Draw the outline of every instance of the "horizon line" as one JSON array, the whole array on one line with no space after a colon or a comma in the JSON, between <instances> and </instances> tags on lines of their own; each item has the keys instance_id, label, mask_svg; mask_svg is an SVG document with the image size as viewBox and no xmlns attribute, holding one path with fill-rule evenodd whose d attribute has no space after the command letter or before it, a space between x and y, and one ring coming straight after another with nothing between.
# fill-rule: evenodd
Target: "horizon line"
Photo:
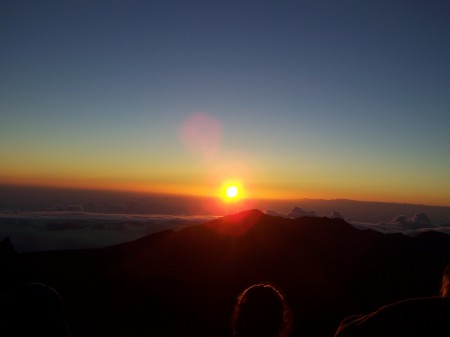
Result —
<instances>
[{"instance_id":1,"label":"horizon line","mask_svg":"<svg viewBox=\"0 0 450 337\"><path fill-rule=\"evenodd\" d=\"M11 183L2 181L4 182L0 182L0 187L21 188L49 189L54 190L69 190L89 192L129 193L146 195L159 196L181 197L188 198L205 198L220 199L220 195L208 194L198 194L180 193L145 190L144 189L140 190L114 187L109 188L105 187L94 187L78 186L62 185L58 186L54 185L38 184L29 184ZM432 204L416 202L394 201L386 201L367 199L355 199L343 197L329 198L321 198L299 197L286 198L274 197L270 198L258 197L246 197L247 200L262 201L291 202L304 200L317 201L342 201L366 203L389 204L402 205L421 206L441 208L450 208L450 204Z\"/></svg>"}]
</instances>

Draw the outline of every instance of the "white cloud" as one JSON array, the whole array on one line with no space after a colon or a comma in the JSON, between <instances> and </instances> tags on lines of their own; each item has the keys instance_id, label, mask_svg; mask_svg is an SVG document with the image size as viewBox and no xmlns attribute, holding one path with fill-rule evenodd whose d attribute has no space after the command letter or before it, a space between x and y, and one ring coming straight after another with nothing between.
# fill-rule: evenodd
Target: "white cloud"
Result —
<instances>
[{"instance_id":1,"label":"white cloud","mask_svg":"<svg viewBox=\"0 0 450 337\"><path fill-rule=\"evenodd\" d=\"M306 211L299 207L294 207L287 216L289 218L298 218L306 216L309 217L316 217L318 216L316 212L314 211Z\"/></svg>"},{"instance_id":2,"label":"white cloud","mask_svg":"<svg viewBox=\"0 0 450 337\"><path fill-rule=\"evenodd\" d=\"M338 211L334 211L332 212L328 215L327 216L327 217L332 218L334 218L345 219L343 215L343 214Z\"/></svg>"},{"instance_id":3,"label":"white cloud","mask_svg":"<svg viewBox=\"0 0 450 337\"><path fill-rule=\"evenodd\" d=\"M285 217L285 215L276 211L269 209L263 212L266 214L272 216Z\"/></svg>"},{"instance_id":4,"label":"white cloud","mask_svg":"<svg viewBox=\"0 0 450 337\"><path fill-rule=\"evenodd\" d=\"M414 236L424 232L431 231L440 232L450 234L450 226L443 225L439 226L435 226L430 220L426 214L422 213L418 213L413 216L409 217L402 215L395 217L391 222L383 223L370 223L364 222L350 221L348 222L356 228L364 230L371 229L383 233L402 233L406 235Z\"/></svg>"}]
</instances>

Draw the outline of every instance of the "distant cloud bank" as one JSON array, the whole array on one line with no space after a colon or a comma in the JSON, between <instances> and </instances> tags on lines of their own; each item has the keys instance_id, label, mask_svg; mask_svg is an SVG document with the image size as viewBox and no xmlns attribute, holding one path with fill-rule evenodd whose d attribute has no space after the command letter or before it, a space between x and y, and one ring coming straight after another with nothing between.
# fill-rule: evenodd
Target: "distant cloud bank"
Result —
<instances>
[{"instance_id":1,"label":"distant cloud bank","mask_svg":"<svg viewBox=\"0 0 450 337\"><path fill-rule=\"evenodd\" d=\"M280 216L291 218L310 217L319 217L340 218L345 220L357 229L366 230L374 230L383 233L402 233L406 235L414 236L427 231L435 231L450 234L450 223L448 224L434 225L425 213L417 213L410 217L403 215L396 216L392 221L376 223L357 221L346 219L343 214L338 211L333 211L328 214L319 214L314 211L306 211L299 207L295 207L287 214L282 214L273 210L268 210L264 212L269 215Z\"/></svg>"},{"instance_id":2,"label":"distant cloud bank","mask_svg":"<svg viewBox=\"0 0 450 337\"><path fill-rule=\"evenodd\" d=\"M0 241L9 236L12 243L19 252L70 249L99 248L135 240L147 235L165 230L178 230L188 226L204 223L218 218L218 216L186 216L164 215L112 214L82 212L79 207L74 206L62 211L11 213L0 213ZM295 207L285 215L272 210L267 210L266 214L291 218L308 217L319 217L342 218L359 230L373 230L383 233L402 233L406 235L414 236L427 231L435 231L450 234L450 224L434 225L425 213L418 213L409 217L402 215L394 217L392 221L376 223L347 220L340 211L335 211L325 214L320 214L311 210L305 210L299 207Z\"/></svg>"},{"instance_id":3,"label":"distant cloud bank","mask_svg":"<svg viewBox=\"0 0 450 337\"><path fill-rule=\"evenodd\" d=\"M73 207L71 211L31 212L14 214L0 213L0 240L9 237L15 248L20 252L47 250L98 248L135 240L146 235L170 229L177 230L189 226L209 221L218 218L213 216L189 216L155 215L111 214L80 212L78 207Z\"/></svg>"},{"instance_id":4,"label":"distant cloud bank","mask_svg":"<svg viewBox=\"0 0 450 337\"><path fill-rule=\"evenodd\" d=\"M9 236L16 249L21 252L43 250L91 248L97 248L134 240L149 234L168 229L177 229L194 224L208 221L226 213L224 203L219 198L148 194L127 192L97 191L9 186L0 186L0 240ZM294 218L306 216L311 217L319 217L342 218L357 228L363 230L369 229L384 233L402 233L408 235L415 235L427 231L437 231L450 234L450 207L360 201L341 199L330 200L314 199L301 199L297 200L251 200L251 208L246 204L246 208L270 209L265 213L272 215Z\"/></svg>"},{"instance_id":5,"label":"distant cloud bank","mask_svg":"<svg viewBox=\"0 0 450 337\"><path fill-rule=\"evenodd\" d=\"M402 215L395 217L391 222L381 223L366 223L362 222L350 221L348 222L356 228L365 230L368 229L376 230L376 231L384 233L402 233L406 235L414 236L424 232L431 231L441 232L443 233L450 234L450 224L434 225L430 220L426 214L422 213L418 213L411 217L409 217Z\"/></svg>"}]
</instances>

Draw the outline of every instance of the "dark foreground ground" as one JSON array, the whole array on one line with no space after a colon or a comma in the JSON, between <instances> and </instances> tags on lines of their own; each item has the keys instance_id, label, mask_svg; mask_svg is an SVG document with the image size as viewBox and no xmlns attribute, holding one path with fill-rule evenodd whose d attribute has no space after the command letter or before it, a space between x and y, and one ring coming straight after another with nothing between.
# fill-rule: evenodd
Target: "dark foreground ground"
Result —
<instances>
[{"instance_id":1,"label":"dark foreground ground","mask_svg":"<svg viewBox=\"0 0 450 337\"><path fill-rule=\"evenodd\" d=\"M234 302L238 293L253 283L264 281L273 283L283 290L294 315L294 329L291 336L332 337L341 319L351 314L366 313L386 304L406 298L437 295L442 270L450 261L450 236L440 233L424 233L416 237L357 230L341 219L309 218L291 219L269 216L255 210L244 212L178 231L163 231L126 244L100 249L44 252L24 254L16 254L6 240L0 248L1 290L5 293L19 283L34 281L44 282L58 290L64 302L65 314L74 337L136 336L231 336L229 322Z\"/></svg>"}]
</instances>

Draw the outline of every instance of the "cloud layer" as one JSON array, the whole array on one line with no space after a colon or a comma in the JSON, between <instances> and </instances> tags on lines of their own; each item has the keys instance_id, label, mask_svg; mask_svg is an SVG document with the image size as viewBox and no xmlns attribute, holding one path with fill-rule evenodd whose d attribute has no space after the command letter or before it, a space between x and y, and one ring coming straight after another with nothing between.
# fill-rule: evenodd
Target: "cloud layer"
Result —
<instances>
[{"instance_id":1,"label":"cloud layer","mask_svg":"<svg viewBox=\"0 0 450 337\"><path fill-rule=\"evenodd\" d=\"M184 227L205 222L217 218L212 216L186 216L152 215L108 214L66 211L54 212L34 212L15 214L0 214L0 240L9 237L15 248L20 252L24 252L44 250L98 248L134 240L149 234L170 229L178 230Z\"/></svg>"},{"instance_id":2,"label":"cloud layer","mask_svg":"<svg viewBox=\"0 0 450 337\"><path fill-rule=\"evenodd\" d=\"M425 213L417 213L410 217L403 215L396 216L392 221L375 223L359 221L347 220L342 213L338 211L333 211L327 214L319 214L314 211L306 211L299 207L294 207L288 214L284 215L272 210L267 210L265 214L280 216L284 216L290 218L297 218L305 216L308 217L316 217L320 216L332 218L340 218L345 220L358 229L365 230L374 230L383 233L402 233L406 235L414 236L427 231L436 231L448 234L450 234L450 224L434 225Z\"/></svg>"}]
</instances>

